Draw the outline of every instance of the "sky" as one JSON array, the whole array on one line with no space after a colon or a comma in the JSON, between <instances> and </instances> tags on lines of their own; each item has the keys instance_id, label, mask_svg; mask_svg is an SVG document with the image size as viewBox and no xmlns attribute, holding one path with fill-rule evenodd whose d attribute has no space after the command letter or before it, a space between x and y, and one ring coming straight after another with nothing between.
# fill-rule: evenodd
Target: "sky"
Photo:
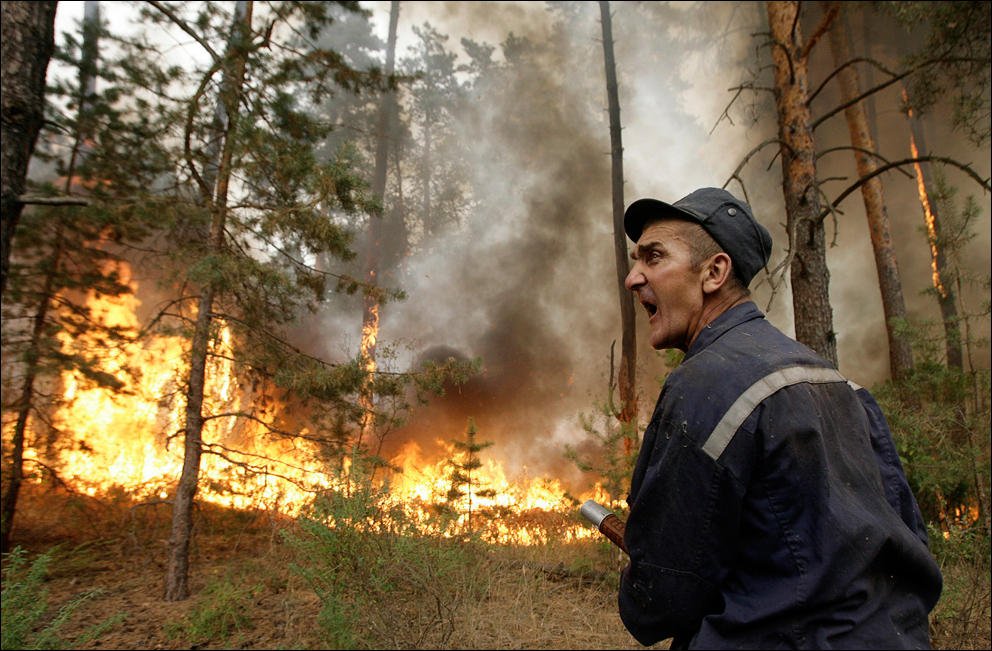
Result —
<instances>
[{"instance_id":1,"label":"sky","mask_svg":"<svg viewBox=\"0 0 992 651\"><path fill-rule=\"evenodd\" d=\"M471 172L486 188L482 201L463 223L404 263L403 287L408 299L384 306L380 341L402 347L410 359L445 352L483 359L483 375L414 413L393 440L398 444L412 439L424 446L461 435L470 416L484 439L496 443L489 452L521 472L567 474L561 453L565 445L584 442L579 414L592 414L605 397L612 342L621 338L612 239L609 140L597 3L587 3L593 11L564 41L554 42L541 65L501 97L487 97L482 128L476 123L463 135L474 143ZM623 127L625 205L646 195L671 202L702 186L723 186L749 151L775 133L770 107L745 93L734 105L729 119L720 119L739 85L754 75L757 32L763 28L762 3L612 3ZM888 361L880 297L860 196L856 192L844 202L840 219L828 225L830 286L841 373L867 387L886 379ZM427 22L451 37L448 46L457 52L461 35L497 46L512 32L547 46L551 17L543 2L401 2L399 54L412 42L412 28ZM939 315L935 301L922 293L929 284L929 256L914 183L890 172L883 180L910 317L934 319ZM779 161L767 150L750 162L742 174L754 213L774 236L771 268L784 258L785 220ZM939 115L928 123L932 153L960 156L988 178L989 153L970 146ZM975 184L949 173L963 194L975 194L983 213L966 257L974 274L989 275L990 199ZM647 347L644 315L639 312L639 382L641 410L651 411L664 373L664 355ZM320 322L328 356L356 349L361 326L328 313ZM753 287L756 301L776 326L793 334L788 287L772 295L765 281ZM909 156L902 115L891 109L880 115L879 144L892 157ZM851 157L835 154L821 161L820 178L851 177ZM820 149L842 143L847 131L841 117L817 133ZM60 2L57 20L61 30L81 15L82 2ZM384 39L390 2L364 2ZM822 69L831 61L825 39L812 61ZM964 296L974 311L989 297L985 289ZM838 99L828 92L814 104L814 114ZM975 365L989 367L987 347L974 358ZM850 181L827 185L835 193ZM727 188L740 196L741 186L731 182ZM988 335L988 319L977 325Z\"/></svg>"}]
</instances>

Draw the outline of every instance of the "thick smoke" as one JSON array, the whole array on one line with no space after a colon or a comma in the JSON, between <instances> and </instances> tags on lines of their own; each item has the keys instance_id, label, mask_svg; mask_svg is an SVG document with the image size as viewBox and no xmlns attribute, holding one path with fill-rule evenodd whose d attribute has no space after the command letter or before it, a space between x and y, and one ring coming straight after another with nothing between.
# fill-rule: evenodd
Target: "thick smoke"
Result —
<instances>
[{"instance_id":1,"label":"thick smoke","mask_svg":"<svg viewBox=\"0 0 992 651\"><path fill-rule=\"evenodd\" d=\"M611 238L608 129L598 9L590 2L576 12L552 15L543 3L403 3L399 32L428 20L443 33L498 45L509 34L526 36L534 46L528 66L515 68L513 82L477 97L484 110L465 123L473 128L462 135L474 143L474 173L487 191L463 224L407 264L407 301L383 308L383 340L406 340L420 350L442 347L484 360L483 374L417 413L393 441L417 440L423 446L462 435L469 417L475 419L481 438L497 444L487 452L517 466L562 476L569 466L561 456L563 443L581 441L578 414L591 413L606 396L610 343L620 335ZM749 150L775 134L771 98L744 94L721 121L736 86L754 75L755 34L765 28L760 3L612 3L624 129L626 204L642 195L673 200L702 185L723 185ZM868 386L887 378L887 354L880 299L860 196L856 192L844 202L828 258L842 372ZM929 281L928 253L914 183L889 173L886 191L911 317L934 316L934 299L920 295ZM776 240L771 268L786 256L780 164L769 147L741 173L749 200ZM650 411L664 370L661 356L647 349L643 330L639 340L641 410ZM756 300L778 326L791 334L791 297L786 286L772 296L767 282L756 289ZM880 116L880 147L909 149L900 114ZM820 177L847 177L828 186L835 194L853 179L850 151L823 161ZM984 196L985 218L974 247L978 270L988 270L988 201ZM846 126L841 115L816 132L822 148L846 138ZM960 138L941 130L933 134L944 155L967 150ZM815 64L820 72L831 64L826 41ZM828 93L814 104L814 113L838 99ZM383 22L389 3L372 4ZM988 161L975 160L977 166L988 174ZM559 18L568 24L564 33L554 25ZM728 188L741 195L741 185L732 182ZM888 96L878 105L893 106Z\"/></svg>"},{"instance_id":2,"label":"thick smoke","mask_svg":"<svg viewBox=\"0 0 992 651\"><path fill-rule=\"evenodd\" d=\"M464 125L464 137L476 144L471 153L476 185L485 191L459 228L425 247L425 253L408 261L402 283L410 298L383 309L382 337L415 339L423 347L448 346L483 361L483 373L417 413L408 426L395 434L393 441L417 440L424 448L463 435L469 417L476 422L481 439L495 442L492 453L520 471L524 466L538 474L564 466L559 430L578 430L577 414L594 406L595 392L606 393L610 340L618 336L609 188L608 134L588 98L580 95L562 72L570 65L572 43L559 39L552 50L547 35L534 42L533 58L490 87L480 89L481 101ZM594 45L591 33L585 49Z\"/></svg>"},{"instance_id":3,"label":"thick smoke","mask_svg":"<svg viewBox=\"0 0 992 651\"><path fill-rule=\"evenodd\" d=\"M579 413L591 414L606 397L611 343L621 337L612 240L609 140L598 3L555 3L563 12L537 2L405 2L401 2L398 59L413 40L413 27L429 22L449 38L448 47L461 56L460 37L496 46L496 60L503 61L500 46L511 34L530 43L528 52L506 77L478 90L460 124L460 138L472 144L469 171L481 193L462 223L425 243L399 269L395 280L409 298L383 305L380 341L408 352L396 362L400 368L432 357L482 358L483 373L417 411L387 440L393 450L411 439L424 448L463 435L469 417L477 423L480 438L496 443L485 452L520 470L568 479L573 468L561 455L564 444L582 441ZM681 3L612 2L624 143L625 204L645 195L672 201L703 185L723 186L751 149L776 135L771 95L744 91L723 118L738 85L754 79L762 53L759 33L767 30L762 3L711 2ZM842 373L867 387L884 380L889 372L882 309L860 194L847 197L835 224L828 224L828 239L836 233L836 245L828 250L832 304ZM910 317L938 319L936 300L924 293L930 282L929 254L914 180L892 171L884 176L886 200ZM741 171L749 202L775 239L771 268L786 256L780 162L768 146ZM353 296L296 332L304 348L333 359L354 357L359 347L360 309ZM969 160L982 177L989 177L989 158L950 130L947 116L936 114L927 122L932 153ZM978 199L982 211L974 239L963 255L973 274L989 274L989 198L970 180L949 170L950 181ZM908 135L894 90L878 99L879 148L893 158L908 156ZM648 348L640 314L638 380L642 413L650 413L665 370L662 356ZM755 299L777 326L792 334L791 298L786 285L773 295L764 281L755 288ZM820 159L819 175L833 196L854 179L851 152L837 152ZM817 129L818 149L843 145L848 136L842 114ZM814 52L812 77L818 82L833 65L825 38ZM384 41L390 3L369 2L378 31ZM816 116L838 101L836 90L828 90L812 104ZM987 288L969 289L963 299L976 311L988 297ZM977 366L989 366L987 347L974 360ZM736 180L727 187L740 196L744 190ZM976 329L988 335L987 318ZM878 34L879 47L893 39Z\"/></svg>"}]
</instances>

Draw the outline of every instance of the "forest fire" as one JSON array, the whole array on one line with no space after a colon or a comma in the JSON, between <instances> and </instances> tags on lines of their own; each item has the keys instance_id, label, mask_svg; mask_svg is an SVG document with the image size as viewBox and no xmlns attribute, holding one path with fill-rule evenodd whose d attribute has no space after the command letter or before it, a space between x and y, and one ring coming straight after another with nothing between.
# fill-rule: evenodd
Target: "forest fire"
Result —
<instances>
[{"instance_id":1,"label":"forest fire","mask_svg":"<svg viewBox=\"0 0 992 651\"><path fill-rule=\"evenodd\" d=\"M182 424L186 342L178 337L158 335L110 351L105 368L126 385L122 392L99 387L69 371L60 377L61 403L52 417L53 444L46 446L44 433L36 431L27 458L50 467L70 489L95 497L122 496L139 501L170 500L183 464ZM411 440L390 462L403 472L390 473L384 498L392 508L398 507L425 533L460 536L470 529L493 543L533 544L547 541L551 534L563 542L593 536L593 530L574 519L575 506L558 480L541 478L518 481L508 477L503 466L492 460L481 459L464 491L452 496L450 459L457 453L450 444L440 459L425 459L419 446ZM303 438L272 437L258 418L213 417L207 419L203 430L204 452L201 463L198 499L230 508L277 511L290 516L300 515L319 493L348 491L347 480L323 467L317 445ZM215 415L251 412L251 400L239 386L230 357L231 333L223 326L208 367L205 413ZM90 297L89 306L102 321L138 332L137 298ZM435 516L441 506L450 514L449 525L442 531ZM65 342L68 347L83 346L88 342ZM598 491L588 497L606 500Z\"/></svg>"},{"instance_id":2,"label":"forest fire","mask_svg":"<svg viewBox=\"0 0 992 651\"><path fill-rule=\"evenodd\" d=\"M360 354L368 382L359 395L359 405L363 412L360 434L362 439L369 440L374 424L374 412L375 404L373 392L370 383L377 370L376 351L379 327L379 303L372 297L367 297L365 317L363 321L360 346Z\"/></svg>"}]
</instances>

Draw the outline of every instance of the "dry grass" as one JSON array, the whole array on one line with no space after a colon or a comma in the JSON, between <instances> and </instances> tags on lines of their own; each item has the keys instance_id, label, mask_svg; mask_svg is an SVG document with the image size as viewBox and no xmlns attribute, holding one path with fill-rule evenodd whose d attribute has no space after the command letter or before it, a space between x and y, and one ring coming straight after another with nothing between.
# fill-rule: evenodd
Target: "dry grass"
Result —
<instances>
[{"instance_id":1,"label":"dry grass","mask_svg":"<svg viewBox=\"0 0 992 651\"><path fill-rule=\"evenodd\" d=\"M66 648L170 649L209 648L275 649L372 648L533 649L642 649L621 624L616 611L616 578L620 560L612 547L597 541L565 545L502 547L447 542L402 550L381 541L358 547L361 563L383 560L384 572L356 577L354 586L339 591L350 611L352 643L336 646L322 623L322 599L292 565L333 566L336 561L325 554L308 557L285 538L303 535L294 521L207 507L199 508L191 560L191 598L180 603L162 600L170 512L168 505L132 505L123 500L96 500L34 489L25 494L16 523L15 541L33 556L55 548L45 585L49 610L41 625L51 621L61 606L94 588L101 592L83 604L59 634ZM945 566L945 592L932 620L934 649L990 649L990 603L988 562ZM124 620L88 644L75 643L88 628L122 613Z\"/></svg>"},{"instance_id":2,"label":"dry grass","mask_svg":"<svg viewBox=\"0 0 992 651\"><path fill-rule=\"evenodd\" d=\"M135 505L32 490L23 495L13 541L34 556L56 547L45 585L50 621L61 606L95 588L101 593L85 602L59 634L66 648L172 649L195 648L292 649L334 648L319 625L322 600L291 565L307 561L283 536L300 532L292 521L201 506L197 514L195 540L191 556L191 599L176 603L162 600L169 513L168 505ZM616 613L615 576L607 570L617 562L605 544L590 542L579 545L526 548L476 546L433 595L429 575L416 575L425 569L411 566L409 583L392 589L372 612L357 613L355 648L562 649L642 649L625 630ZM74 644L87 629L116 614L124 614L124 621L88 644Z\"/></svg>"},{"instance_id":3,"label":"dry grass","mask_svg":"<svg viewBox=\"0 0 992 651\"><path fill-rule=\"evenodd\" d=\"M941 598L931 616L931 634L934 648L957 649L992 649L992 591L990 587L989 557L984 557L944 564L944 588Z\"/></svg>"}]
</instances>

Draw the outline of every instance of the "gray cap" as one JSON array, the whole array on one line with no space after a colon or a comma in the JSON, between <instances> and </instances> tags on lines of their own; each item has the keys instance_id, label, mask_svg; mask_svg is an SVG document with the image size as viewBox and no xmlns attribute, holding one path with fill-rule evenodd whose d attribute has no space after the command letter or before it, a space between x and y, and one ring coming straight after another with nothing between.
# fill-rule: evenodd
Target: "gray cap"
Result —
<instances>
[{"instance_id":1,"label":"gray cap","mask_svg":"<svg viewBox=\"0 0 992 651\"><path fill-rule=\"evenodd\" d=\"M636 243L647 223L665 218L677 218L699 223L717 243L731 258L735 272L746 287L761 268L766 265L770 257L772 245L772 239L767 229L755 220L748 204L739 200L725 190L717 188L701 188L671 204L650 198L638 199L626 209L624 217L624 228L628 237Z\"/></svg>"}]
</instances>

